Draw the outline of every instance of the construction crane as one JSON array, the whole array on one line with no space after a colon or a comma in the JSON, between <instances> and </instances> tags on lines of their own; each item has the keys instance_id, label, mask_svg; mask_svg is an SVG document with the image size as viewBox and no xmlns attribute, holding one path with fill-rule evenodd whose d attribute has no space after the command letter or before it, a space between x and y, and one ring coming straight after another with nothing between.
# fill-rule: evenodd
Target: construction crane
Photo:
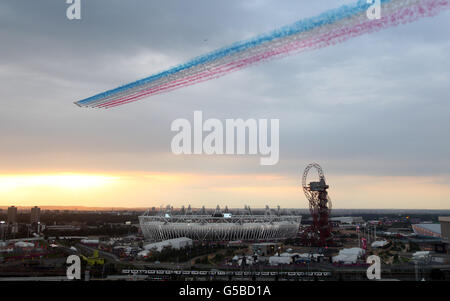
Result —
<instances>
[{"instance_id":1,"label":"construction crane","mask_svg":"<svg viewBox=\"0 0 450 301\"><path fill-rule=\"evenodd\" d=\"M310 227L305 230L303 234L303 240L308 245L322 247L326 247L332 244L332 227L329 218L332 206L327 190L329 187L326 183L325 177L322 169L320 165L316 163L312 163L307 166L303 174L302 181L302 187L306 197L309 202L309 207L312 219L312 223ZM307 182L308 175L311 169L316 169L320 180L316 182Z\"/></svg>"}]
</instances>

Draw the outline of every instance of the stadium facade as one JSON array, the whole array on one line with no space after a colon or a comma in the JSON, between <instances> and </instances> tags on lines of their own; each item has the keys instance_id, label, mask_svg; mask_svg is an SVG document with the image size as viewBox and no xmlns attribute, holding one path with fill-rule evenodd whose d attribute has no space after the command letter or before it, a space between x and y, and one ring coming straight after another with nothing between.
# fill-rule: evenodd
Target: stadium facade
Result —
<instances>
[{"instance_id":1,"label":"stadium facade","mask_svg":"<svg viewBox=\"0 0 450 301\"><path fill-rule=\"evenodd\" d=\"M266 215L241 214L233 215L228 213L208 215L209 214L192 214L172 215L170 214L151 216L148 211L139 217L140 226L145 238L150 241L162 241L182 237L186 237L198 241L270 241L291 238L296 238L301 221L301 216L275 215L266 214Z\"/></svg>"}]
</instances>

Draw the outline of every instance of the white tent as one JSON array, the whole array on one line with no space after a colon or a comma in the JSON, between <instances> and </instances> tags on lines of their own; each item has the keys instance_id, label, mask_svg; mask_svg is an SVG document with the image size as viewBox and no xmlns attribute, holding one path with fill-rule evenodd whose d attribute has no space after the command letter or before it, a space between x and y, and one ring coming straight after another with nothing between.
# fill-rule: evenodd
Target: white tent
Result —
<instances>
[{"instance_id":1,"label":"white tent","mask_svg":"<svg viewBox=\"0 0 450 301\"><path fill-rule=\"evenodd\" d=\"M16 247L21 248L30 248L34 247L34 244L32 243L21 241L14 243L15 248Z\"/></svg>"},{"instance_id":2,"label":"white tent","mask_svg":"<svg viewBox=\"0 0 450 301\"><path fill-rule=\"evenodd\" d=\"M413 259L417 260L420 259L425 259L429 257L430 255L430 251L420 251L416 252L412 255Z\"/></svg>"},{"instance_id":3,"label":"white tent","mask_svg":"<svg viewBox=\"0 0 450 301\"><path fill-rule=\"evenodd\" d=\"M364 255L365 254L365 250L361 248L358 248L354 247L356 248L351 248L343 249L339 251L339 255L355 255L359 257Z\"/></svg>"},{"instance_id":4,"label":"white tent","mask_svg":"<svg viewBox=\"0 0 450 301\"><path fill-rule=\"evenodd\" d=\"M153 243L145 245L144 248L146 250L150 250L155 249L159 252L160 252L166 247L170 247L177 250L188 246L192 246L193 242L192 239L184 237L180 237L182 238L179 238Z\"/></svg>"},{"instance_id":5,"label":"white tent","mask_svg":"<svg viewBox=\"0 0 450 301\"><path fill-rule=\"evenodd\" d=\"M333 257L332 259L333 263L337 262L340 263L349 264L353 264L357 262L358 258L358 256L357 255L353 255L349 254L350 255L338 255Z\"/></svg>"},{"instance_id":6,"label":"white tent","mask_svg":"<svg viewBox=\"0 0 450 301\"><path fill-rule=\"evenodd\" d=\"M272 256L270 257L269 258L269 264L272 265L287 264L291 264L292 262L292 257L282 256Z\"/></svg>"},{"instance_id":7,"label":"white tent","mask_svg":"<svg viewBox=\"0 0 450 301\"><path fill-rule=\"evenodd\" d=\"M301 258L303 258L310 259L311 255L310 253L303 253L299 254L295 254L297 255Z\"/></svg>"},{"instance_id":8,"label":"white tent","mask_svg":"<svg viewBox=\"0 0 450 301\"><path fill-rule=\"evenodd\" d=\"M364 250L360 248L347 248L349 249L344 249L340 250L338 255L333 257L331 261L336 262L347 264L352 264L356 263L359 258L365 254Z\"/></svg>"},{"instance_id":9,"label":"white tent","mask_svg":"<svg viewBox=\"0 0 450 301\"><path fill-rule=\"evenodd\" d=\"M381 248L387 245L388 245L389 242L385 240L381 241L376 241L371 244L372 248Z\"/></svg>"},{"instance_id":10,"label":"white tent","mask_svg":"<svg viewBox=\"0 0 450 301\"><path fill-rule=\"evenodd\" d=\"M139 257L147 257L150 251L149 250L145 250L140 252L136 255Z\"/></svg>"}]
</instances>

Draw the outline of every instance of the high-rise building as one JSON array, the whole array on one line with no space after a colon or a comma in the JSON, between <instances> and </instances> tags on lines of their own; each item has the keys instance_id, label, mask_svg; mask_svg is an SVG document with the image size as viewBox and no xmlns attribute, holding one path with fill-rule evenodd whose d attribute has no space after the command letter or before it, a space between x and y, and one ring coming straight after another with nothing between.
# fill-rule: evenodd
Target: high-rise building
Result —
<instances>
[{"instance_id":1,"label":"high-rise building","mask_svg":"<svg viewBox=\"0 0 450 301\"><path fill-rule=\"evenodd\" d=\"M8 206L7 216L7 220L8 224L12 224L17 223L17 207L13 206L9 207Z\"/></svg>"},{"instance_id":2,"label":"high-rise building","mask_svg":"<svg viewBox=\"0 0 450 301\"><path fill-rule=\"evenodd\" d=\"M38 223L40 220L40 210L42 210L38 207L36 206L32 208L31 209L31 216L30 220L31 224L36 223Z\"/></svg>"}]
</instances>

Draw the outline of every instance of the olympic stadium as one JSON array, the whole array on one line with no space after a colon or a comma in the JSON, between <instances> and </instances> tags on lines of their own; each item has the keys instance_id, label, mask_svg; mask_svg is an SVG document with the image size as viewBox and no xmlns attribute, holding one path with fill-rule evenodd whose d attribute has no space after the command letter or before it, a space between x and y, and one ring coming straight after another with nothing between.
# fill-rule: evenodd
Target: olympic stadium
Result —
<instances>
[{"instance_id":1,"label":"olympic stadium","mask_svg":"<svg viewBox=\"0 0 450 301\"><path fill-rule=\"evenodd\" d=\"M150 215L148 211L138 218L142 232L147 241L162 241L182 237L186 237L198 241L268 241L279 240L296 237L301 221L301 216L265 214L263 215L255 215L248 212L244 214L219 213L217 211L213 214L208 214L204 212L191 214L182 213L173 215L169 213L162 215Z\"/></svg>"}]
</instances>

